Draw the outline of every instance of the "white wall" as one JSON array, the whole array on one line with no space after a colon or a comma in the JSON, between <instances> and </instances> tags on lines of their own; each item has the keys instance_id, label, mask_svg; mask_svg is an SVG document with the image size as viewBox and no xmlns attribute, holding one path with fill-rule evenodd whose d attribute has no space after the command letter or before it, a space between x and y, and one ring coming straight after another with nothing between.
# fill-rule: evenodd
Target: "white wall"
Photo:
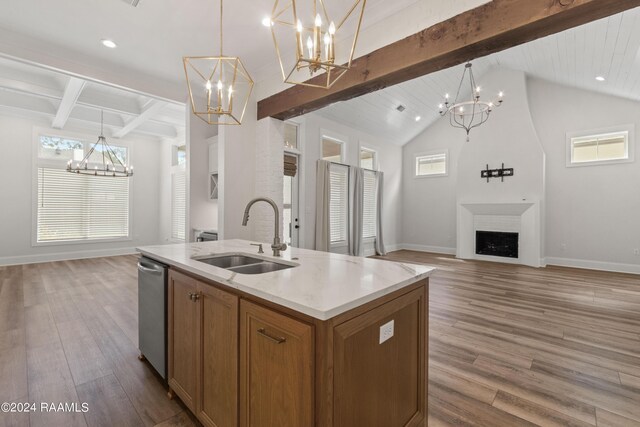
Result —
<instances>
[{"instance_id":1,"label":"white wall","mask_svg":"<svg viewBox=\"0 0 640 427\"><path fill-rule=\"evenodd\" d=\"M3 154L3 165L0 169L0 200L3 204L0 208L0 264L14 264L117 254L124 253L131 253L136 246L160 243L159 236L159 180L160 149L158 141L132 136L121 140L130 144L131 164L135 165L135 175L131 178L132 204L131 208L132 216L131 228L132 240L106 243L69 244L50 246L32 246L32 184L35 174L32 165L34 147L33 140L33 126L49 127L49 120L37 120L0 113L0 150ZM90 141L96 139L98 135L83 130Z\"/></svg>"},{"instance_id":2,"label":"white wall","mask_svg":"<svg viewBox=\"0 0 640 427\"><path fill-rule=\"evenodd\" d=\"M323 132L340 137L346 144L345 163L359 167L359 145L378 151L378 169L384 172L383 216L383 236L387 251L394 250L399 242L401 226L400 222L402 162L402 148L380 139L363 131L351 128L320 116L311 112L300 119L304 130L302 151L304 166L304 185L301 189L304 193L305 206L301 206L301 231L304 235L304 248L315 248L316 178L316 163L321 157L321 144L320 139ZM365 252L371 252L371 248L365 247Z\"/></svg>"},{"instance_id":3,"label":"white wall","mask_svg":"<svg viewBox=\"0 0 640 427\"><path fill-rule=\"evenodd\" d=\"M547 154L546 173L546 254L548 263L640 272L640 256L633 253L635 248L640 248L640 200L638 189L640 178L638 132L640 128L640 103L615 97L558 85L535 79L528 79L528 86L531 112L541 141ZM635 125L636 133L635 143L636 160L632 163L566 168L566 132L593 130L628 124Z\"/></svg>"},{"instance_id":4,"label":"white wall","mask_svg":"<svg viewBox=\"0 0 640 427\"><path fill-rule=\"evenodd\" d=\"M456 198L483 200L487 198L497 199L538 198L542 201L543 256L548 264L564 265L633 272L640 272L640 256L634 254L634 250L640 247L640 228L637 219L640 215L640 198L636 196L640 173L639 163L566 168L566 133L633 124L638 128L640 123L637 113L640 103L527 78L525 92L512 85L514 72L506 70L495 70L489 75L480 77L478 81L486 90L497 81L506 92L504 106L496 110L487 123L471 131L471 139L466 143L464 130L452 128L446 119L440 119L403 147L403 178L402 241L403 247L455 254L456 242ZM449 149L449 175L445 177L414 178L415 154L441 148ZM495 180L488 184L479 178L480 171L487 162L492 167L504 160L506 167L514 167L515 175L502 183ZM497 131L513 141L511 149L491 147L500 137ZM528 145L531 149L523 150L522 137L539 141L540 149L535 151L533 143Z\"/></svg>"}]
</instances>

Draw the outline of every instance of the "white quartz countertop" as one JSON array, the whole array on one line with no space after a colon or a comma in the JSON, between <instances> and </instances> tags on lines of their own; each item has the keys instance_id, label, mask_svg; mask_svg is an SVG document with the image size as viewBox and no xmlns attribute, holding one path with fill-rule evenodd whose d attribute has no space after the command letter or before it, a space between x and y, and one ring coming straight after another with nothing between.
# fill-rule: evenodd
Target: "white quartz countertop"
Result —
<instances>
[{"instance_id":1,"label":"white quartz countertop","mask_svg":"<svg viewBox=\"0 0 640 427\"><path fill-rule=\"evenodd\" d=\"M263 243L265 254L258 255L256 246L250 246L251 241L237 240L217 241L140 247L139 251L145 256L269 301L322 320L326 320L430 276L434 268L427 266L403 263L294 248L286 249L280 258L271 257L270 243ZM234 272L198 261L192 258L211 255L239 253L271 261L297 265L296 267L273 272L249 275Z\"/></svg>"}]
</instances>

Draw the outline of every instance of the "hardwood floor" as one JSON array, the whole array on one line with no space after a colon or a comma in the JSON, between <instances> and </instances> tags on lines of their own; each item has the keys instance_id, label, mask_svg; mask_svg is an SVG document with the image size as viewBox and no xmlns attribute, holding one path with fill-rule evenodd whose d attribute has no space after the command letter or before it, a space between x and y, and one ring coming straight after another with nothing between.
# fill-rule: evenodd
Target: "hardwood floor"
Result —
<instances>
[{"instance_id":1,"label":"hardwood floor","mask_svg":"<svg viewBox=\"0 0 640 427\"><path fill-rule=\"evenodd\" d=\"M88 403L89 412L38 412L18 414L0 413L0 427L9 426L190 426L197 425L179 402L168 400L160 379L148 364L137 359L137 256L127 256L5 267L0 267L0 402L63 403Z\"/></svg>"},{"instance_id":2,"label":"hardwood floor","mask_svg":"<svg viewBox=\"0 0 640 427\"><path fill-rule=\"evenodd\" d=\"M383 258L438 266L430 284L429 401L429 426L455 425L480 426L640 426L640 276L553 267L538 269L512 265L458 260L453 257L399 250Z\"/></svg>"},{"instance_id":3,"label":"hardwood floor","mask_svg":"<svg viewBox=\"0 0 640 427\"><path fill-rule=\"evenodd\" d=\"M429 426L453 425L484 426L640 426L640 276L558 268L536 269L510 265L463 261L446 256L399 250L384 258L434 265L439 268L430 282ZM198 425L177 401L168 401L164 387L149 365L137 359L137 302L136 257L128 256L5 267L0 267L0 402L87 402L90 409L88 413L62 413L0 414L0 426L189 426Z\"/></svg>"}]
</instances>

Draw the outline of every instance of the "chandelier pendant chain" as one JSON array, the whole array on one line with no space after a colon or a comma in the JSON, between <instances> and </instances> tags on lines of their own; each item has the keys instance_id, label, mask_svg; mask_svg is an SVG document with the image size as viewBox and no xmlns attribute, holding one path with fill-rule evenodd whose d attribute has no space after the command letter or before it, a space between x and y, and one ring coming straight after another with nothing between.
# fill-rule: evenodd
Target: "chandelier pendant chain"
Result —
<instances>
[{"instance_id":1,"label":"chandelier pendant chain","mask_svg":"<svg viewBox=\"0 0 640 427\"><path fill-rule=\"evenodd\" d=\"M502 105L503 101L503 92L499 92L498 97L500 98L495 102L491 101L489 102L480 100L480 94L481 88L476 83L472 68L472 64L469 62L465 66L453 103L449 102L449 94L445 95L444 103L439 105L440 112L441 117L449 114L450 124L453 127L465 129L468 143L471 129L478 127L487 121L494 108ZM459 100L461 95L462 88L466 78L469 78L470 91L471 95L470 100L466 101Z\"/></svg>"}]
</instances>

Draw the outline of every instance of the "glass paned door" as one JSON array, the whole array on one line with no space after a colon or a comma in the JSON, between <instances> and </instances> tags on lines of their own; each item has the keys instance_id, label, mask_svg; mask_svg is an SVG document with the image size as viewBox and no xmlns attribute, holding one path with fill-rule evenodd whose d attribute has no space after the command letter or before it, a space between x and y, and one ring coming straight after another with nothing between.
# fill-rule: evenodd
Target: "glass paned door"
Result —
<instances>
[{"instance_id":1,"label":"glass paned door","mask_svg":"<svg viewBox=\"0 0 640 427\"><path fill-rule=\"evenodd\" d=\"M300 229L299 218L298 185L299 168L295 176L284 176L283 195L283 233L284 241L288 246L298 247L299 243L299 227ZM290 156L294 156L294 154L288 153L286 154ZM299 157L296 164L300 165Z\"/></svg>"}]
</instances>

